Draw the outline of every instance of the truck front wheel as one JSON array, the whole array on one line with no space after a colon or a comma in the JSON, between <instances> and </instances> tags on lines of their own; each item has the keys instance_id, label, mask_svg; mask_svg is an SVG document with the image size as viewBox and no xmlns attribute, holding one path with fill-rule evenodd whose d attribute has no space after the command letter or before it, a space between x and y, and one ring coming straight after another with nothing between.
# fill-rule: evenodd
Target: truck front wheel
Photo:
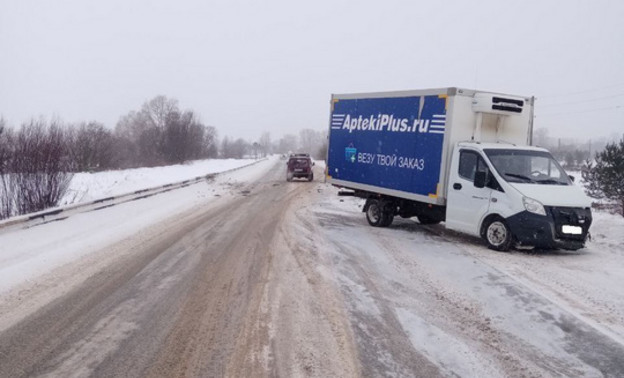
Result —
<instances>
[{"instance_id":1,"label":"truck front wheel","mask_svg":"<svg viewBox=\"0 0 624 378\"><path fill-rule=\"evenodd\" d=\"M501 251L508 251L511 246L513 238L509 227L503 219L498 217L492 219L487 225L483 234L484 238L487 243L489 248L494 250Z\"/></svg>"}]
</instances>

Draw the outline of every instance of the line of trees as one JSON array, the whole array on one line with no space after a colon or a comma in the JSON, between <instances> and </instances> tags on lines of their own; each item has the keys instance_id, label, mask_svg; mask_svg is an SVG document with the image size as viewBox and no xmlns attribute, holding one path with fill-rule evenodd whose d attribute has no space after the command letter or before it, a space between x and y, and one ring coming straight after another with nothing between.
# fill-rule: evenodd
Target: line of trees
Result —
<instances>
[{"instance_id":1,"label":"line of trees","mask_svg":"<svg viewBox=\"0 0 624 378\"><path fill-rule=\"evenodd\" d=\"M191 110L181 111L176 99L169 99L164 96L158 96L145 103L139 111L132 111L121 118L116 127L114 135L123 140L121 150L117 154L123 161L121 167L146 166L154 166L168 164L178 164L190 160L205 158L216 158L218 153L217 144L217 132L214 127L203 125Z\"/></svg>"},{"instance_id":2,"label":"line of trees","mask_svg":"<svg viewBox=\"0 0 624 378\"><path fill-rule=\"evenodd\" d=\"M587 159L592 159L595 153L604 149L610 140L617 139L618 136L612 136L609 138L598 138L587 140L580 142L567 138L558 138L550 137L547 129L543 128L535 129L533 144L542 147L547 148L559 162L563 164L566 169L579 170L583 165Z\"/></svg>"},{"instance_id":3,"label":"line of trees","mask_svg":"<svg viewBox=\"0 0 624 378\"><path fill-rule=\"evenodd\" d=\"M309 129L301 129L299 135L291 134L286 134L278 140L273 142L271 139L270 133L266 132L262 134L257 142L250 142L241 138L235 139L225 136L221 142L220 147L220 156L224 158L241 158L245 156L256 157L263 157L274 153L281 154L285 154L293 152L301 152L310 153L313 158L320 160L326 159L328 141L326 132Z\"/></svg>"},{"instance_id":4,"label":"line of trees","mask_svg":"<svg viewBox=\"0 0 624 378\"><path fill-rule=\"evenodd\" d=\"M144 104L139 111L133 111L122 117L114 131L97 122L87 122L74 125L64 125L58 120L47 121L43 119L29 121L16 130L8 127L4 120L0 118L0 219L43 210L57 205L68 189L73 173L77 172L119 169L184 163L189 160L217 157L217 133L214 127L203 125L192 111L180 111L177 100L159 96Z\"/></svg>"},{"instance_id":5,"label":"line of trees","mask_svg":"<svg viewBox=\"0 0 624 378\"><path fill-rule=\"evenodd\" d=\"M550 150L555 158L562 163L566 169L581 170L585 190L589 197L602 200L606 198L607 202L593 205L609 209L624 216L624 138L614 134L609 138L599 138L587 140L580 143L565 139L548 137L548 129L537 129L534 135L534 144L544 147Z\"/></svg>"},{"instance_id":6,"label":"line of trees","mask_svg":"<svg viewBox=\"0 0 624 378\"><path fill-rule=\"evenodd\" d=\"M225 158L262 157L272 153L307 152L317 159L325 159L327 140L326 133L309 129L300 130L299 136L287 135L273 143L268 132L263 133L258 141L250 142L241 138L235 139L225 136L219 145L217 132L214 127L204 125L191 110L181 110L177 100L160 95L143 104L139 110L132 111L121 117L114 130L109 129L99 122L84 122L76 124L64 124L58 120L32 120L21 125L19 129L10 129L0 117L0 219L43 210L57 205L66 192L75 172L95 171L178 164L191 160L221 157Z\"/></svg>"}]
</instances>

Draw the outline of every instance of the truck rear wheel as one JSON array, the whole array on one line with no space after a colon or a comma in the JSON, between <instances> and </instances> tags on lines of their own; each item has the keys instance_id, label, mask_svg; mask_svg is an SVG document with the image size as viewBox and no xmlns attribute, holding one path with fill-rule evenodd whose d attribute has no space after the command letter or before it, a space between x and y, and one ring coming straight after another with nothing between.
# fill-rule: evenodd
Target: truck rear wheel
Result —
<instances>
[{"instance_id":1,"label":"truck rear wheel","mask_svg":"<svg viewBox=\"0 0 624 378\"><path fill-rule=\"evenodd\" d=\"M390 226L393 221L394 215L390 206L385 202L381 200L373 199L369 199L366 205L366 217L369 224L374 227L386 227Z\"/></svg>"},{"instance_id":2,"label":"truck rear wheel","mask_svg":"<svg viewBox=\"0 0 624 378\"><path fill-rule=\"evenodd\" d=\"M513 238L511 232L511 231L505 221L501 218L496 217L492 219L487 225L484 232L484 238L487 243L489 248L494 250L501 251L508 251L511 246Z\"/></svg>"},{"instance_id":3,"label":"truck rear wheel","mask_svg":"<svg viewBox=\"0 0 624 378\"><path fill-rule=\"evenodd\" d=\"M366 217L369 224L374 227L380 227L382 222L383 214L382 209L378 200L369 200L369 201L366 213Z\"/></svg>"},{"instance_id":4,"label":"truck rear wheel","mask_svg":"<svg viewBox=\"0 0 624 378\"><path fill-rule=\"evenodd\" d=\"M374 227L381 227L383 223L384 218L383 209L381 201L374 199L369 199L367 204L366 215L367 220L369 224Z\"/></svg>"}]
</instances>

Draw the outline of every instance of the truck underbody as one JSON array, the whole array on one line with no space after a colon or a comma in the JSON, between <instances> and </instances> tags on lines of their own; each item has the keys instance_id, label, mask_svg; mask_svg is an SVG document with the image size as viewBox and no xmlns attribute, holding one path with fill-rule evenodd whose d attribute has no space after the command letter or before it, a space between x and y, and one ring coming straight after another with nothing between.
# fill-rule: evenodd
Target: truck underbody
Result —
<instances>
[{"instance_id":1,"label":"truck underbody","mask_svg":"<svg viewBox=\"0 0 624 378\"><path fill-rule=\"evenodd\" d=\"M367 199L362 211L366 213L369 224L376 227L386 227L392 224L393 219L396 215L405 218L417 217L421 224L436 224L445 220L446 211L446 207L412 200L359 190L354 190L351 192L340 192L340 195L348 195Z\"/></svg>"},{"instance_id":2,"label":"truck underbody","mask_svg":"<svg viewBox=\"0 0 624 378\"><path fill-rule=\"evenodd\" d=\"M584 247L589 234L588 230L592 220L590 211L586 209L564 208L548 208L549 216L539 216L526 212L522 212L506 219L494 216L485 219L481 227L480 235L488 244L490 248L505 251L514 246L518 248L529 248L577 250ZM406 218L416 217L421 224L436 224L446 220L446 207L362 190L339 191L340 196L352 196L365 199L365 204L362 210L366 215L368 223L374 227L387 227L391 225L395 216ZM501 227L507 227L510 234L508 244L501 240L501 245L492 245L489 239L498 235L488 235L488 232L500 232L488 230L499 222ZM566 234L562 232L562 224L578 225L584 232L574 235Z\"/></svg>"}]
</instances>

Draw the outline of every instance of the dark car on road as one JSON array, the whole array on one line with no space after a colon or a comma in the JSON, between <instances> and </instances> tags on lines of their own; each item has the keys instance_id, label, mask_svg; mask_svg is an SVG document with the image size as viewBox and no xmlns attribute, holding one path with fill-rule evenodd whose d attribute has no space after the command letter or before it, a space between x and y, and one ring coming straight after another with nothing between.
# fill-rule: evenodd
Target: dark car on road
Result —
<instances>
[{"instance_id":1,"label":"dark car on road","mask_svg":"<svg viewBox=\"0 0 624 378\"><path fill-rule=\"evenodd\" d=\"M309 181L313 181L313 175L312 168L314 164L311 159L309 154L300 153L296 154L290 154L287 164L287 181L291 181L295 178L305 178Z\"/></svg>"}]
</instances>

